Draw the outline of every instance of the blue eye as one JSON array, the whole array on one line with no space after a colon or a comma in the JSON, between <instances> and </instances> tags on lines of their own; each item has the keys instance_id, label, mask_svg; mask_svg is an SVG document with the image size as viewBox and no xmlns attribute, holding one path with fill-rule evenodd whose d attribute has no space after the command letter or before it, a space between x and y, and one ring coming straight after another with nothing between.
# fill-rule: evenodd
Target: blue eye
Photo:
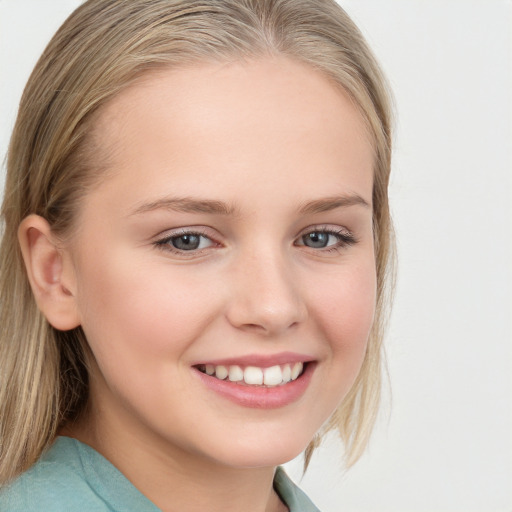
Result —
<instances>
[{"instance_id":1,"label":"blue eye","mask_svg":"<svg viewBox=\"0 0 512 512\"><path fill-rule=\"evenodd\" d=\"M196 250L200 248L201 244L201 238L205 238L198 235L192 234L188 234L182 235L176 237L172 237L169 241L173 246L174 248L187 251L192 250Z\"/></svg>"},{"instance_id":2,"label":"blue eye","mask_svg":"<svg viewBox=\"0 0 512 512\"><path fill-rule=\"evenodd\" d=\"M339 230L317 229L306 233L301 236L296 243L296 245L303 246L313 249L336 249L355 244L357 239L349 232L344 230Z\"/></svg>"},{"instance_id":3,"label":"blue eye","mask_svg":"<svg viewBox=\"0 0 512 512\"><path fill-rule=\"evenodd\" d=\"M324 232L312 232L302 236L302 241L305 246L313 248L324 248L338 241L334 236L328 233Z\"/></svg>"},{"instance_id":4,"label":"blue eye","mask_svg":"<svg viewBox=\"0 0 512 512\"><path fill-rule=\"evenodd\" d=\"M156 242L156 246L169 250L177 252L191 252L207 248L215 244L209 237L199 233L189 232L184 232L182 233L170 236Z\"/></svg>"}]
</instances>

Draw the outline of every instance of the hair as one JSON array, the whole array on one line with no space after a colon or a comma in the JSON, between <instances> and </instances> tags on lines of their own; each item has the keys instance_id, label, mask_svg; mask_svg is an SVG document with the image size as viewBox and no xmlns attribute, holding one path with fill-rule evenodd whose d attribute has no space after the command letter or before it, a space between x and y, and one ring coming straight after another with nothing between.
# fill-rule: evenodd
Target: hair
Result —
<instances>
[{"instance_id":1,"label":"hair","mask_svg":"<svg viewBox=\"0 0 512 512\"><path fill-rule=\"evenodd\" d=\"M367 443L377 413L380 397L382 366L382 339L389 308L393 277L393 234L387 192L391 162L391 119L390 96L382 72L359 30L334 0L88 0L75 10L53 37L35 67L23 93L7 156L7 176L1 213L3 234L0 253L0 485L29 468L52 442L61 427L77 419L88 403L87 343L81 327L65 332L54 329L38 309L31 290L17 239L19 223L30 213L44 217L58 237L71 233L80 199L95 185L109 166L98 159L98 144L93 135L94 122L110 99L150 70L209 61L232 61L280 55L309 65L342 87L351 97L365 121L374 147L373 219L377 281L376 313L362 368L348 395L305 451L305 468L325 433L336 430L344 443L346 464L351 465L360 457Z\"/></svg>"}]
</instances>

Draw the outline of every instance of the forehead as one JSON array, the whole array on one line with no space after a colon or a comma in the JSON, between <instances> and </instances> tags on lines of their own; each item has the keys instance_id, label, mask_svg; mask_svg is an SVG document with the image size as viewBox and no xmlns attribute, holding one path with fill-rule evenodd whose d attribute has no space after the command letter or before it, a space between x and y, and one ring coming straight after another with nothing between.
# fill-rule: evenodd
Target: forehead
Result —
<instances>
[{"instance_id":1,"label":"forehead","mask_svg":"<svg viewBox=\"0 0 512 512\"><path fill-rule=\"evenodd\" d=\"M319 169L340 167L351 170L371 188L373 161L373 149L363 118L349 96L339 86L311 67L286 58L270 58L228 63L203 63L175 69L164 69L148 74L114 98L100 114L95 131L101 146L110 153L113 173L130 172L155 182L155 190L164 173L170 181L188 175L191 189L198 184L193 178L224 178L228 180L234 171L238 176L245 173L248 183L271 177L277 187L289 185L291 167L295 167L302 180L316 181ZM255 167L262 169L260 174L252 172Z\"/></svg>"}]
</instances>

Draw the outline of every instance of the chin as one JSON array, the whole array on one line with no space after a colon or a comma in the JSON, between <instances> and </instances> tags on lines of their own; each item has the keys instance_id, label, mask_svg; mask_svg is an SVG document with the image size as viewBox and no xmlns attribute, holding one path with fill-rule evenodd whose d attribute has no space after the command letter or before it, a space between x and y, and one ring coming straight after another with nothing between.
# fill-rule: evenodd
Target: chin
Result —
<instances>
[{"instance_id":1,"label":"chin","mask_svg":"<svg viewBox=\"0 0 512 512\"><path fill-rule=\"evenodd\" d=\"M223 460L225 465L238 468L251 468L274 467L281 465L293 459L302 453L309 444L310 438L304 439L290 439L293 435L285 439L280 436L267 441L260 440L249 443L239 443L233 442L223 450L217 460Z\"/></svg>"}]
</instances>

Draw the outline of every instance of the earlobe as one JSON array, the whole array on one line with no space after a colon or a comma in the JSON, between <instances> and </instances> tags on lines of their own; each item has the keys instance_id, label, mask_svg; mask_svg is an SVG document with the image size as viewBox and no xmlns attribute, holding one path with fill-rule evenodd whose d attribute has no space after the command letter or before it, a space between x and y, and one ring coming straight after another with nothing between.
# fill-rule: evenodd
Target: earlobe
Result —
<instances>
[{"instance_id":1,"label":"earlobe","mask_svg":"<svg viewBox=\"0 0 512 512\"><path fill-rule=\"evenodd\" d=\"M38 306L52 326L60 330L70 330L80 325L80 319L74 294L74 283L70 278L73 274L70 261L59 247L48 223L44 218L36 215L30 215L23 220L18 229L18 238L31 287Z\"/></svg>"}]
</instances>

